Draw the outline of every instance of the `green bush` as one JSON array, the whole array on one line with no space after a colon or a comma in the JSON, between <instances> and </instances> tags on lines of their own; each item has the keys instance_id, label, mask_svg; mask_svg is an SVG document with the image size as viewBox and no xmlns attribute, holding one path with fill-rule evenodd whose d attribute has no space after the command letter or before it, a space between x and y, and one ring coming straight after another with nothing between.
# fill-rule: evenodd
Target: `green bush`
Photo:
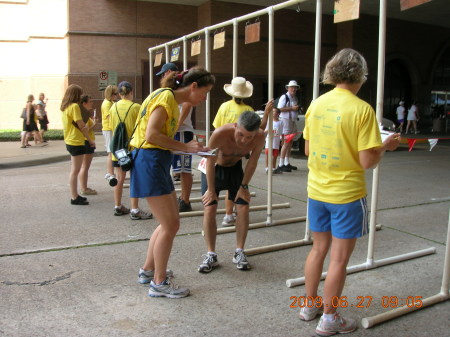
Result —
<instances>
[{"instance_id":1,"label":"green bush","mask_svg":"<svg viewBox=\"0 0 450 337\"><path fill-rule=\"evenodd\" d=\"M5 130L0 130L0 141L4 142L7 141L20 141L20 137L21 131L19 130L12 130L9 129ZM46 131L44 137L47 140L62 140L64 139L63 134L63 130L53 129L49 129L51 130ZM29 139L33 139L32 135Z\"/></svg>"}]
</instances>

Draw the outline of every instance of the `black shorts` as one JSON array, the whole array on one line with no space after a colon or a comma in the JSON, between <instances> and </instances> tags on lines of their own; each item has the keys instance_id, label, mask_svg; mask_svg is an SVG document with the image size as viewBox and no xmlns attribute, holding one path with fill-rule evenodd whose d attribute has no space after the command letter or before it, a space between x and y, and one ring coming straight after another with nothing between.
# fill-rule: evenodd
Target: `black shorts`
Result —
<instances>
[{"instance_id":1,"label":"black shorts","mask_svg":"<svg viewBox=\"0 0 450 337\"><path fill-rule=\"evenodd\" d=\"M91 147L88 141L86 139L85 142L86 154L93 154L96 148L95 147Z\"/></svg>"},{"instance_id":2,"label":"black shorts","mask_svg":"<svg viewBox=\"0 0 450 337\"><path fill-rule=\"evenodd\" d=\"M224 190L228 190L228 199L234 201L236 197L238 191L241 185L244 174L242 167L242 162L240 159L235 165L230 167L226 167L218 165L215 166L215 182L216 194L218 198L220 191ZM206 175L202 173L201 180L201 184L202 196L207 190L207 184ZM240 199L235 203L240 204L249 204L245 201Z\"/></svg>"},{"instance_id":3,"label":"black shorts","mask_svg":"<svg viewBox=\"0 0 450 337\"><path fill-rule=\"evenodd\" d=\"M85 145L77 146L70 145L66 144L66 148L68 152L69 152L71 156L77 156L86 154L86 149Z\"/></svg>"},{"instance_id":4,"label":"black shorts","mask_svg":"<svg viewBox=\"0 0 450 337\"><path fill-rule=\"evenodd\" d=\"M26 124L26 119L24 119L23 124L23 131L29 132L38 131L38 128L36 122L33 120L30 121L29 125Z\"/></svg>"},{"instance_id":5,"label":"black shorts","mask_svg":"<svg viewBox=\"0 0 450 337\"><path fill-rule=\"evenodd\" d=\"M40 130L46 131L48 130L48 126L46 126L50 123L49 122L46 114L43 118L44 119L39 119Z\"/></svg>"}]
</instances>

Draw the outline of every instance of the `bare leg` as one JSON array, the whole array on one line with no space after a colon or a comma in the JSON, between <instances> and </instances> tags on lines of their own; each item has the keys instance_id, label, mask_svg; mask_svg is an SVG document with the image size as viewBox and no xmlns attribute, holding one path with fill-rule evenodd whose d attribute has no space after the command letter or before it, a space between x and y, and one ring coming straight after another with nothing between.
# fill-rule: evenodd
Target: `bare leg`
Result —
<instances>
[{"instance_id":1,"label":"bare leg","mask_svg":"<svg viewBox=\"0 0 450 337\"><path fill-rule=\"evenodd\" d=\"M236 204L237 213L236 228L236 248L239 248L244 249L246 239L248 231L249 225L249 205Z\"/></svg>"},{"instance_id":2,"label":"bare leg","mask_svg":"<svg viewBox=\"0 0 450 337\"><path fill-rule=\"evenodd\" d=\"M318 287L323 269L324 260L328 252L331 242L331 232L313 232L314 241L313 242L313 246L306 260L305 267L305 279L306 295L308 296L317 297L317 293Z\"/></svg>"},{"instance_id":3,"label":"bare leg","mask_svg":"<svg viewBox=\"0 0 450 337\"><path fill-rule=\"evenodd\" d=\"M324 313L327 314L334 313L336 310L332 304L333 297L340 297L345 283L346 275L346 269L348 262L356 243L356 239L339 239L333 236L331 247L330 261L324 287L324 295L323 299L324 307Z\"/></svg>"},{"instance_id":4,"label":"bare leg","mask_svg":"<svg viewBox=\"0 0 450 337\"><path fill-rule=\"evenodd\" d=\"M88 187L87 185L88 179L88 172L93 158L93 154L85 154L83 157L83 162L78 176L79 178L80 187L81 191L86 191Z\"/></svg>"},{"instance_id":5,"label":"bare leg","mask_svg":"<svg viewBox=\"0 0 450 337\"><path fill-rule=\"evenodd\" d=\"M107 158L107 173L111 174L109 175L114 175L114 170L112 162L112 157L111 153L108 153Z\"/></svg>"},{"instance_id":6,"label":"bare leg","mask_svg":"<svg viewBox=\"0 0 450 337\"><path fill-rule=\"evenodd\" d=\"M125 181L126 173L120 167L116 167L116 175L118 182L116 186L114 186L114 196L115 206L119 207L122 203L121 201L122 197L124 181Z\"/></svg>"},{"instance_id":7,"label":"bare leg","mask_svg":"<svg viewBox=\"0 0 450 337\"><path fill-rule=\"evenodd\" d=\"M77 183L78 177L83 161L84 156L82 155L78 155L80 156L71 156L71 169L69 177L69 182L71 193L71 197L74 201L78 196Z\"/></svg>"},{"instance_id":8,"label":"bare leg","mask_svg":"<svg viewBox=\"0 0 450 337\"><path fill-rule=\"evenodd\" d=\"M143 266L143 270L155 270L154 283L159 284L165 280L167 266L171 251L174 239L179 228L180 223L179 219L178 204L176 198L175 191L170 194L154 197L150 197L146 198L149 206L153 211L154 216L160 223L153 233L149 242L146 260Z\"/></svg>"},{"instance_id":9,"label":"bare leg","mask_svg":"<svg viewBox=\"0 0 450 337\"><path fill-rule=\"evenodd\" d=\"M215 252L216 244L217 229L216 216L217 208L217 204L213 204L215 205L205 206L204 209L203 226L204 234L204 238L207 248L207 252Z\"/></svg>"},{"instance_id":10,"label":"bare leg","mask_svg":"<svg viewBox=\"0 0 450 337\"><path fill-rule=\"evenodd\" d=\"M231 215L233 213L234 203L233 201L228 199L228 191L226 192L225 201L225 205L226 215Z\"/></svg>"},{"instance_id":11,"label":"bare leg","mask_svg":"<svg viewBox=\"0 0 450 337\"><path fill-rule=\"evenodd\" d=\"M191 173L189 172L182 172L181 175L181 198L185 203L189 203L190 196L193 182L193 178Z\"/></svg>"}]
</instances>

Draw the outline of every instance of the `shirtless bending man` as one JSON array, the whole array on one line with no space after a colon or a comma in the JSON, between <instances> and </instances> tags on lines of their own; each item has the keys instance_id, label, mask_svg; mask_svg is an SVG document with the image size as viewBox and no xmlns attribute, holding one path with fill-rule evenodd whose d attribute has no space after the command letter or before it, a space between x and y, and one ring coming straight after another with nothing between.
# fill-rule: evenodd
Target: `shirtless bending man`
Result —
<instances>
[{"instance_id":1,"label":"shirtless bending man","mask_svg":"<svg viewBox=\"0 0 450 337\"><path fill-rule=\"evenodd\" d=\"M229 200L233 200L236 206L237 215L236 224L236 249L233 260L239 270L250 270L250 265L244 252L244 247L249 225L249 208L250 196L248 185L256 169L259 157L264 147L265 141L264 132L260 127L261 122L260 117L254 112L246 111L240 115L237 123L226 124L218 128L212 133L209 144L210 149L218 149L217 156L211 156L207 158L206 169L206 175L202 173L202 200L204 207L203 227L207 249L207 254L203 255L203 261L198 268L198 272L208 273L219 265L215 251L217 230L216 218L218 195L221 190L228 190ZM241 157L248 157L249 159L244 172L241 161Z\"/></svg>"}]
</instances>

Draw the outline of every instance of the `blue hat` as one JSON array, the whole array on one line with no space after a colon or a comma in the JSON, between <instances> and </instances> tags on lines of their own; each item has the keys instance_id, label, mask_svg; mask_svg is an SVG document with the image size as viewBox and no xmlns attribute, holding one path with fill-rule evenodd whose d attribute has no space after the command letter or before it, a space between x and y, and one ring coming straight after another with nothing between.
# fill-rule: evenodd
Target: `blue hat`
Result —
<instances>
[{"instance_id":1,"label":"blue hat","mask_svg":"<svg viewBox=\"0 0 450 337\"><path fill-rule=\"evenodd\" d=\"M163 65L160 72L156 73L156 76L160 76L164 74L166 71L170 70L174 71L178 71L179 70L177 66L173 63L167 63Z\"/></svg>"},{"instance_id":2,"label":"blue hat","mask_svg":"<svg viewBox=\"0 0 450 337\"><path fill-rule=\"evenodd\" d=\"M127 81L123 81L119 83L118 87L118 91L119 93L123 93L122 87L124 87L126 88L125 92L128 93L132 91L133 89L131 84Z\"/></svg>"}]
</instances>

